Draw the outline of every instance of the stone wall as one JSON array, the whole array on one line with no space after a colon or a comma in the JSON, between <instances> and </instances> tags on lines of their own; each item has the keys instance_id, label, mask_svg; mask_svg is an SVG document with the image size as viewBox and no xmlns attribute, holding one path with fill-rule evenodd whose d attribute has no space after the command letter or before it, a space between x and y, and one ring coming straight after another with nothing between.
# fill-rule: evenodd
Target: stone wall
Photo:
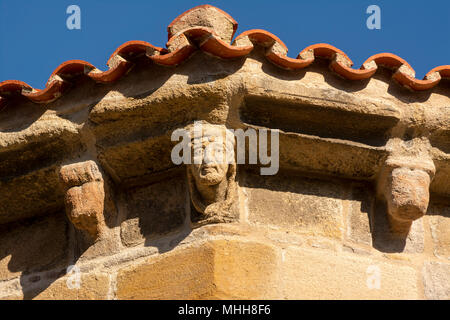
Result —
<instances>
[{"instance_id":1,"label":"stone wall","mask_svg":"<svg viewBox=\"0 0 450 320\"><path fill-rule=\"evenodd\" d=\"M231 40L233 24L228 17L216 12L222 30L199 40L216 20L175 20L170 29L175 40L169 41L169 53L159 56L142 54L121 56L117 65L126 60L133 67L119 79L101 84L99 72L80 77L64 95L42 105L11 93L6 106L0 112L0 299L450 299L450 83L445 79L429 90L413 93L391 79L393 71L380 66L370 78L352 81L335 74L338 54L317 56L306 69L286 70L275 64L280 58L280 43L261 34L239 38L246 46L245 55L233 56L234 48L219 52L230 59L217 59L215 44ZM197 202L188 169L171 161L171 134L177 129L191 125L196 120L206 121L212 128L244 129L264 129L279 133L279 172L271 176L260 175L261 164L238 164L227 178L225 198L204 208ZM174 68L168 68L166 60L188 50L190 58ZM192 23L201 29L182 31ZM329 59L335 67L329 70Z\"/></svg>"},{"instance_id":2,"label":"stone wall","mask_svg":"<svg viewBox=\"0 0 450 320\"><path fill-rule=\"evenodd\" d=\"M300 176L262 176L243 172L240 176L240 201L242 210L239 223L209 225L192 230L188 219L188 196L182 177L135 189L124 195L123 222L116 227L116 237L80 248L74 230L70 231L63 212L41 217L22 223L3 225L1 232L0 294L5 299L265 299L450 299L450 274L448 228L450 221L450 206L432 202L426 216L416 220L406 240L390 232L387 220L383 213L375 210L375 200L371 185L363 182L323 180ZM73 271L65 275L67 266L75 264L80 270L80 288L69 285L77 279ZM379 286L369 283L379 273Z\"/></svg>"}]
</instances>

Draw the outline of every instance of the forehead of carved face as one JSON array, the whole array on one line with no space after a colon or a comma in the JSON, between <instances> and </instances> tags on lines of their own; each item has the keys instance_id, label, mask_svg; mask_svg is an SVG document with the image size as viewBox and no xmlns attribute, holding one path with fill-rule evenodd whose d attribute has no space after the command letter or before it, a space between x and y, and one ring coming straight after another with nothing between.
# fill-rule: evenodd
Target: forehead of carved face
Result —
<instances>
[{"instance_id":1,"label":"forehead of carved face","mask_svg":"<svg viewBox=\"0 0 450 320\"><path fill-rule=\"evenodd\" d=\"M214 185L219 183L225 179L228 171L227 152L226 147L222 141L215 141L210 139L197 144L193 144L192 152L193 158L192 164L190 165L190 169L195 179L199 182L206 185Z\"/></svg>"}]
</instances>

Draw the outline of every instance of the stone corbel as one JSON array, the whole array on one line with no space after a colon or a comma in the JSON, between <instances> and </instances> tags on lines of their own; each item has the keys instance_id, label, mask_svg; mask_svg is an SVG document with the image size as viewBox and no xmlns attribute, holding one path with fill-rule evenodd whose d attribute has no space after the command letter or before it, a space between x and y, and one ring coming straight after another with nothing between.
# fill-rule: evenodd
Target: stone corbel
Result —
<instances>
[{"instance_id":1,"label":"stone corbel","mask_svg":"<svg viewBox=\"0 0 450 320\"><path fill-rule=\"evenodd\" d=\"M428 157L420 156L391 156L388 157L379 177L377 192L380 197L384 198L387 208L387 212L391 230L393 233L407 235L411 227L413 221L420 218L426 214L429 202L429 187L435 173L435 167L433 161Z\"/></svg>"},{"instance_id":2,"label":"stone corbel","mask_svg":"<svg viewBox=\"0 0 450 320\"><path fill-rule=\"evenodd\" d=\"M59 172L59 175L65 189L65 203L66 213L70 221L77 229L87 231L93 239L98 239L105 228L104 208L105 202L104 180L101 172L95 162L90 160L90 161L81 162L68 165L62 166Z\"/></svg>"}]
</instances>

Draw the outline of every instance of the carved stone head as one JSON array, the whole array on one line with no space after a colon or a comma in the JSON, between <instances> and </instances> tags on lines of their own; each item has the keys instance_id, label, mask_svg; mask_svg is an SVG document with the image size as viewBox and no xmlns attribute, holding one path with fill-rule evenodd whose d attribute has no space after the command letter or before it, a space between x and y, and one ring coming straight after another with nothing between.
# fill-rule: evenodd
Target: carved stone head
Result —
<instances>
[{"instance_id":1,"label":"carved stone head","mask_svg":"<svg viewBox=\"0 0 450 320\"><path fill-rule=\"evenodd\" d=\"M234 207L237 198L235 177L236 175L236 164L234 154L235 139L233 133L227 129L222 125L215 125L204 122L188 127L191 139L191 150L192 158L191 164L187 164L187 172L192 204L197 212L191 215L193 222L203 224L207 223L230 222L235 220L236 214Z\"/></svg>"}]
</instances>

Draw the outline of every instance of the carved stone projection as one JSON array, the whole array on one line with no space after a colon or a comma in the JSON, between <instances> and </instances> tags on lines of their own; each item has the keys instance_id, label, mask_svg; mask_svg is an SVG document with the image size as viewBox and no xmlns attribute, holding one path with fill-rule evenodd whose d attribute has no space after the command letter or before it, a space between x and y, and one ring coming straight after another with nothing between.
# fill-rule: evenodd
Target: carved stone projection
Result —
<instances>
[{"instance_id":1,"label":"carved stone projection","mask_svg":"<svg viewBox=\"0 0 450 320\"><path fill-rule=\"evenodd\" d=\"M313 42L295 58L287 57L288 47L276 35L260 29L238 30L237 21L220 9L205 5L186 11L169 24L167 48L156 47L155 39L125 42L113 52L105 72L82 60L66 61L55 69L44 90L36 90L21 81L0 81L0 299L416 299L429 298L450 299L450 65L433 68L423 80L414 78L414 71L405 60L390 53L374 54L361 66L352 67L351 56L331 45ZM264 162L251 160L252 148L262 150L260 128L279 133L279 171L274 175L260 175ZM201 162L173 161L173 133L183 127L183 148ZM245 151L238 136L226 139L226 128L243 130ZM234 151L237 159L223 164L219 156L225 150ZM194 131L196 119L204 121L197 137ZM68 287L79 276L81 286ZM265 144L272 154L272 138ZM247 156L242 165L240 154Z\"/></svg>"},{"instance_id":2,"label":"carved stone projection","mask_svg":"<svg viewBox=\"0 0 450 320\"><path fill-rule=\"evenodd\" d=\"M386 200L388 218L393 232L399 234L408 234L413 221L420 218L426 214L428 207L430 195L430 184L434 176L436 170L433 162L427 154L419 153L407 155L403 154L395 154L388 157L381 171L378 186L378 193Z\"/></svg>"},{"instance_id":3,"label":"carved stone projection","mask_svg":"<svg viewBox=\"0 0 450 320\"><path fill-rule=\"evenodd\" d=\"M88 232L92 238L96 239L100 236L105 227L104 210L105 197L104 182L102 175L96 163L90 160L90 161L81 162L63 166L59 172L60 178L66 189L64 200L67 215L69 219L77 229L84 230Z\"/></svg>"},{"instance_id":4,"label":"carved stone projection","mask_svg":"<svg viewBox=\"0 0 450 320\"><path fill-rule=\"evenodd\" d=\"M191 202L196 211L191 214L191 220L197 226L209 223L231 222L237 219L237 201L236 170L237 168L234 155L235 139L233 134L222 125L214 125L207 123L203 123L199 126L196 124L187 128L190 134L191 140L190 144L192 157L192 163L187 165L187 175L190 193Z\"/></svg>"}]
</instances>

